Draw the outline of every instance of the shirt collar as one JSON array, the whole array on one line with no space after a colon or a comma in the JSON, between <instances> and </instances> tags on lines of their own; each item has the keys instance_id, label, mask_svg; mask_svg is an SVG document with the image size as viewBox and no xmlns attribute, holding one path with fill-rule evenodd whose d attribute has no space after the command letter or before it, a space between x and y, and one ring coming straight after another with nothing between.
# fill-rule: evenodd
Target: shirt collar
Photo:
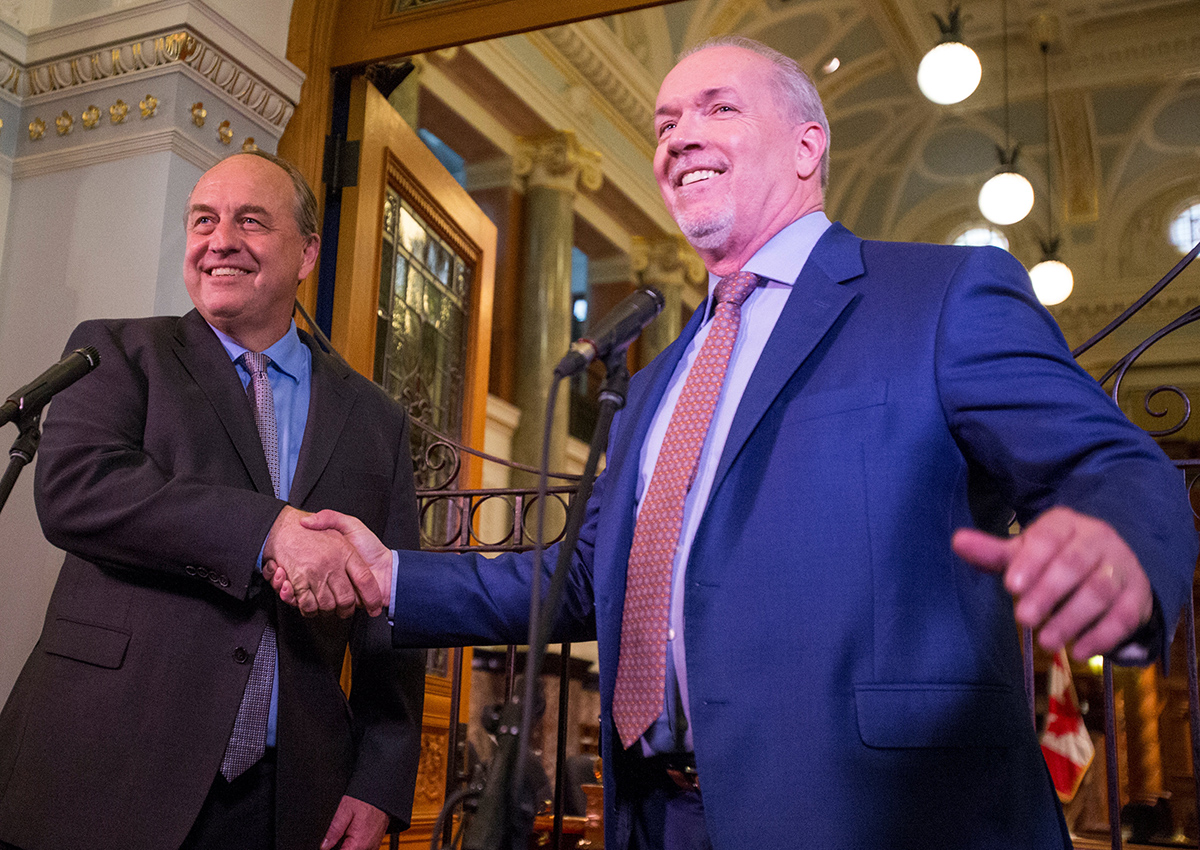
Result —
<instances>
[{"instance_id":1,"label":"shirt collar","mask_svg":"<svg viewBox=\"0 0 1200 850\"><path fill-rule=\"evenodd\" d=\"M807 214L783 228L758 250L743 267L744 271L751 272L777 283L792 285L817 242L831 224L823 211L818 210ZM709 296L710 300L721 277L709 273Z\"/></svg>"},{"instance_id":2,"label":"shirt collar","mask_svg":"<svg viewBox=\"0 0 1200 850\"><path fill-rule=\"evenodd\" d=\"M296 323L292 321L288 330L281 338L264 351L278 370L294 380L298 380L298 376L303 371L305 355L305 347L299 338ZM249 350L218 329L210 325L232 360L236 361L242 354Z\"/></svg>"}]
</instances>

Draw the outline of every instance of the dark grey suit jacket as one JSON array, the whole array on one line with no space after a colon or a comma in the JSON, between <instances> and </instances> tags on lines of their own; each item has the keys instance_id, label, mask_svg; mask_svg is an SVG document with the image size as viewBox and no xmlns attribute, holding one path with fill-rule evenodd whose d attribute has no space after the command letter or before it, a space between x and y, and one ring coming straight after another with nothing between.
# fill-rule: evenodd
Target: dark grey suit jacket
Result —
<instances>
[{"instance_id":1,"label":"dark grey suit jacket","mask_svg":"<svg viewBox=\"0 0 1200 850\"><path fill-rule=\"evenodd\" d=\"M424 672L422 653L392 651L385 618L306 619L280 604L255 569L260 547L284 503L275 498L250 406L230 358L198 312L186 316L84 322L66 347L97 346L101 366L55 399L47 417L36 475L36 502L47 539L67 552L40 638L0 716L0 839L30 850L63 846L160 849L180 846L218 770L264 624L277 623L280 691L277 733L277 845L281 848L318 847L343 792L381 807L404 825L409 819L419 752ZM331 508L358 516L391 547L414 548L419 545L407 417L380 389L301 335L312 352L312 400L289 503L308 510ZM353 690L348 701L338 684L347 645L353 650Z\"/></svg>"}]
</instances>

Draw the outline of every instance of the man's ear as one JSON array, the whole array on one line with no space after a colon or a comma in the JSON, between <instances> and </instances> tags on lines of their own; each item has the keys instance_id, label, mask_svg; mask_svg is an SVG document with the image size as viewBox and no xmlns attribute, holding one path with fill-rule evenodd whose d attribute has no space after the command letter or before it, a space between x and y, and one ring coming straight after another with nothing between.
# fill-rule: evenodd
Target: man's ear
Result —
<instances>
[{"instance_id":1,"label":"man's ear","mask_svg":"<svg viewBox=\"0 0 1200 850\"><path fill-rule=\"evenodd\" d=\"M320 237L316 234L312 234L309 238L303 250L303 257L299 275L299 280L301 281L308 277L315 267L320 247Z\"/></svg>"},{"instance_id":2,"label":"man's ear","mask_svg":"<svg viewBox=\"0 0 1200 850\"><path fill-rule=\"evenodd\" d=\"M828 143L826 133L818 122L806 122L796 127L795 140L795 153L797 174L802 179L807 179L815 175L819 176L821 160Z\"/></svg>"}]
</instances>

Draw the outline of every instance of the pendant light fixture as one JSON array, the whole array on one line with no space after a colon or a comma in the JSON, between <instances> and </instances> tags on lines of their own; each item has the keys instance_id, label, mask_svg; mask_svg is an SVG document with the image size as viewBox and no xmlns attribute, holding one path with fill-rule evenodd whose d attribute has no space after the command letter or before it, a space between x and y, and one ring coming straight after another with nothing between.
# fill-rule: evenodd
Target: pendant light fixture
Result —
<instances>
[{"instance_id":1,"label":"pendant light fixture","mask_svg":"<svg viewBox=\"0 0 1200 850\"><path fill-rule=\"evenodd\" d=\"M1069 296L1073 288L1073 275L1069 267L1058 259L1057 252L1060 240L1054 235L1054 217L1052 188L1051 119L1048 79L1048 63L1049 43L1045 41L1040 43L1043 59L1044 94L1046 126L1047 238L1041 243L1043 258L1029 273L1035 294L1043 305L1059 304Z\"/></svg>"},{"instance_id":2,"label":"pendant light fixture","mask_svg":"<svg viewBox=\"0 0 1200 850\"><path fill-rule=\"evenodd\" d=\"M1003 53L1003 117L1005 137L1004 147L997 147L1000 166L996 174L983 185L978 196L979 209L986 219L998 225L1009 225L1019 222L1027 216L1033 205L1034 193L1030 182L1015 169L1020 146L1011 143L1010 124L1007 0L1001 0L1001 18Z\"/></svg>"},{"instance_id":3,"label":"pendant light fixture","mask_svg":"<svg viewBox=\"0 0 1200 850\"><path fill-rule=\"evenodd\" d=\"M924 55L919 65L917 79L919 88L926 98L935 103L943 105L958 103L974 92L981 79L981 63L976 53L963 42L962 33L960 7L952 6L945 21L934 12L933 16L942 34L939 43Z\"/></svg>"}]
</instances>

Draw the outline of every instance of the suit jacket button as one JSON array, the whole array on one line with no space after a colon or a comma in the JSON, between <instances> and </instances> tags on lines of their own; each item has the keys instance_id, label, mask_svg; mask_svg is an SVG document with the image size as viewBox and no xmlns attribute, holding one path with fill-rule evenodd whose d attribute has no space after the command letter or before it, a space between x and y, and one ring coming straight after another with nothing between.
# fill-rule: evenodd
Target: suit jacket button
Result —
<instances>
[{"instance_id":1,"label":"suit jacket button","mask_svg":"<svg viewBox=\"0 0 1200 850\"><path fill-rule=\"evenodd\" d=\"M246 663L250 656L246 649L240 646L233 651L233 658L238 664L242 664Z\"/></svg>"},{"instance_id":2,"label":"suit jacket button","mask_svg":"<svg viewBox=\"0 0 1200 850\"><path fill-rule=\"evenodd\" d=\"M196 576L196 568L191 565L185 565L185 571L188 575L192 576Z\"/></svg>"},{"instance_id":3,"label":"suit jacket button","mask_svg":"<svg viewBox=\"0 0 1200 850\"><path fill-rule=\"evenodd\" d=\"M224 574L220 578L219 583L221 587L230 587L230 580Z\"/></svg>"}]
</instances>

